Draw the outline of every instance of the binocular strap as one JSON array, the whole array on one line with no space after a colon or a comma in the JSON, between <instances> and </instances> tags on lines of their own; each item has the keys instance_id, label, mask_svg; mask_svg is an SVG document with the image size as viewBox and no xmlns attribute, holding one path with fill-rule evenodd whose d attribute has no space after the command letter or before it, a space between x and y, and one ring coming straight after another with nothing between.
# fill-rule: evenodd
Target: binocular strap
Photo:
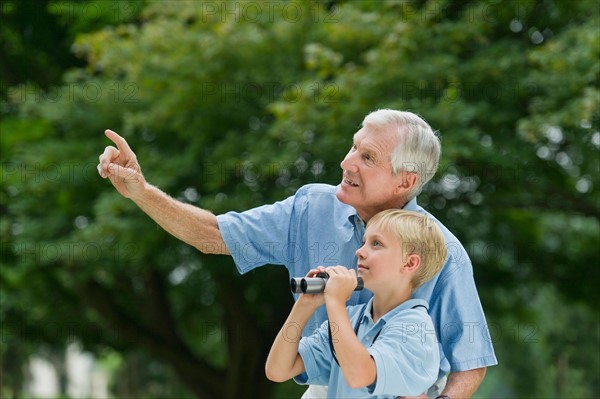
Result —
<instances>
[{"instance_id":1,"label":"binocular strap","mask_svg":"<svg viewBox=\"0 0 600 399\"><path fill-rule=\"evenodd\" d=\"M340 366L333 343L332 335L331 330L331 326L328 319L328 339L330 348L333 358L338 366ZM362 309L358 319L354 328L354 332L358 337L358 332L360 325L368 304L365 304ZM424 308L427 313L428 309L427 306L422 305L415 305L410 309L414 309L420 307ZM380 334L383 327L377 332L371 344L372 346Z\"/></svg>"}]
</instances>

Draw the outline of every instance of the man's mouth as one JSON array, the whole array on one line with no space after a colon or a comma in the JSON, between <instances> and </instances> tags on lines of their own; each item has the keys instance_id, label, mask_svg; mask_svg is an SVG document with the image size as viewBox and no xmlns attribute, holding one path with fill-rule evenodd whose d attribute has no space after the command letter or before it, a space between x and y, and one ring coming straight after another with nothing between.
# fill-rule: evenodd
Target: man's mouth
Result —
<instances>
[{"instance_id":1,"label":"man's mouth","mask_svg":"<svg viewBox=\"0 0 600 399\"><path fill-rule=\"evenodd\" d=\"M344 177L343 181L347 184L354 187L358 187L359 185L350 179L346 177Z\"/></svg>"},{"instance_id":2,"label":"man's mouth","mask_svg":"<svg viewBox=\"0 0 600 399\"><path fill-rule=\"evenodd\" d=\"M358 264L358 268L357 266L358 270L364 269L362 270L368 270L369 268L362 264Z\"/></svg>"}]
</instances>

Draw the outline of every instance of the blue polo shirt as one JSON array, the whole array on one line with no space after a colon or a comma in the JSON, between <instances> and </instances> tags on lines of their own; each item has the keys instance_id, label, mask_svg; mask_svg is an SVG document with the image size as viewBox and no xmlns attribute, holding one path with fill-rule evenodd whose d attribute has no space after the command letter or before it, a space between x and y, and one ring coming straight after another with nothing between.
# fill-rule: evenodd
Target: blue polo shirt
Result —
<instances>
[{"instance_id":1,"label":"blue polo shirt","mask_svg":"<svg viewBox=\"0 0 600 399\"><path fill-rule=\"evenodd\" d=\"M372 317L372 299L366 304L347 307L350 323L354 326L358 324L357 338L365 346L375 362L377 375L375 384L359 389L353 389L349 387L338 364L334 361L328 341L328 323L324 322L312 336L301 338L298 351L304 362L305 372L293 378L299 384L328 385L328 398L354 398L361 397L394 398L398 396L416 396L426 391L438 379L439 351L432 321L425 308L427 304L423 299L411 299L402 303L383 316L374 324Z\"/></svg>"},{"instance_id":2,"label":"blue polo shirt","mask_svg":"<svg viewBox=\"0 0 600 399\"><path fill-rule=\"evenodd\" d=\"M266 264L284 265L291 277L305 276L308 271L319 266L343 265L349 268L357 269L356 251L362 244L365 226L354 208L339 201L335 195L336 186L322 184L310 184L302 187L292 196L282 201L252 209L241 213L231 212L217 216L220 232L240 272L244 273ZM429 303L429 310L440 345L441 360L439 376L451 371L463 371L497 364L485 317L474 282L472 264L463 246L452 233L413 199L403 209L427 214L438 223L444 235L448 251L448 257L442 271L414 292L413 297L423 299ZM327 319L325 307L321 306L315 313L302 334L307 337ZM368 302L372 295L367 289L353 293L347 305L351 306Z\"/></svg>"}]
</instances>

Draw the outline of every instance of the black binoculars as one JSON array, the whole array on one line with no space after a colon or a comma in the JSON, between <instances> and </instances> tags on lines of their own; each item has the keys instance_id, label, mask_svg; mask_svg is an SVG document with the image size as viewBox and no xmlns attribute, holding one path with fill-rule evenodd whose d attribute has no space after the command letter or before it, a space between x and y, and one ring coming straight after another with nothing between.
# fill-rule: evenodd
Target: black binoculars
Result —
<instances>
[{"instance_id":1,"label":"black binoculars","mask_svg":"<svg viewBox=\"0 0 600 399\"><path fill-rule=\"evenodd\" d=\"M299 294L299 293L308 294L317 294L323 292L329 276L326 272L319 272L313 277L296 277L291 279L290 284L291 292ZM362 277L357 277L357 285L354 291L362 290L364 286Z\"/></svg>"}]
</instances>

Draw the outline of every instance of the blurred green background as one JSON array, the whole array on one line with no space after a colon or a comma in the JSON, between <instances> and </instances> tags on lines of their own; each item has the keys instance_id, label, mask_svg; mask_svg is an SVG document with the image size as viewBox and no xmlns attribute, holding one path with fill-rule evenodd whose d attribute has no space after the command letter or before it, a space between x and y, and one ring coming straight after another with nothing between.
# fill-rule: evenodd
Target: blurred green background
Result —
<instances>
[{"instance_id":1,"label":"blurred green background","mask_svg":"<svg viewBox=\"0 0 600 399\"><path fill-rule=\"evenodd\" d=\"M71 397L66 348L74 346L94 356L95 366L107 375L109 395L116 398L292 398L304 391L293 383L272 384L264 376L263 366L269 346L292 304L285 269L271 265L240 277L229 257L205 256L168 235L95 173L99 155L109 142L102 133L108 127L123 135L137 154L147 180L179 199L216 212L242 210L285 198L306 182L339 183L340 164L364 115L377 108L394 108L419 113L442 135L442 166L418 201L460 237L473 261L475 276L499 362L488 373L476 396L482 398L595 398L600 396L599 232L600 66L600 4L597 0L433 1L86 1L22 0L1 2L1 140L0 397L31 397L30 359L43 359L53 365L58 377L57 397Z\"/></svg>"}]
</instances>

